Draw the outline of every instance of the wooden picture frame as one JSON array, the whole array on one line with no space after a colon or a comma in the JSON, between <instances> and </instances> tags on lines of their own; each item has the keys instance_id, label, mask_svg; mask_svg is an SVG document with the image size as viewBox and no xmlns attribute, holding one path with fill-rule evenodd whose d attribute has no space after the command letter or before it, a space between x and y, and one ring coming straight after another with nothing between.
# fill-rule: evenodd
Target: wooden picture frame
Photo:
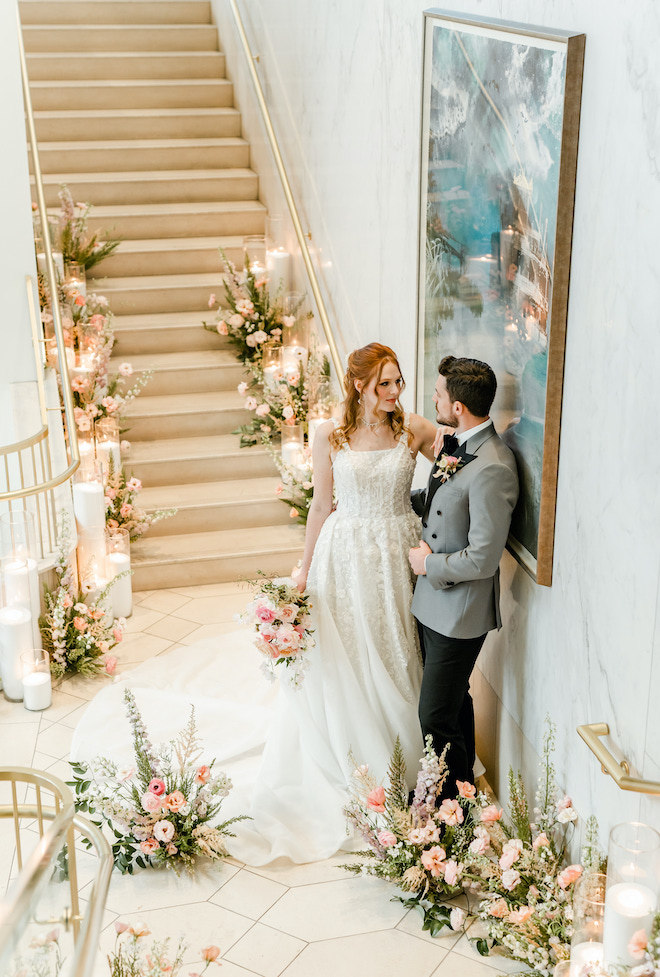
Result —
<instances>
[{"instance_id":1,"label":"wooden picture frame","mask_svg":"<svg viewBox=\"0 0 660 977\"><path fill-rule=\"evenodd\" d=\"M434 9L424 11L424 55L420 193L417 396L417 411L433 419L432 395L440 359L448 354L478 358L491 364L498 378L498 393L491 414L498 432L516 453L522 490L508 541L508 549L539 584L550 586L552 579L556 493L578 139L585 35L475 17Z\"/></svg>"}]
</instances>

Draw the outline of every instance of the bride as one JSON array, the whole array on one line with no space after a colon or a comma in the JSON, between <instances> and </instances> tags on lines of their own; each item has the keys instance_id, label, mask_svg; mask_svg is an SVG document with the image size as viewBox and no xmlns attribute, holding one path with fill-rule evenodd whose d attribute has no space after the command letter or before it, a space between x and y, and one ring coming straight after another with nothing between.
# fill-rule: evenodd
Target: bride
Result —
<instances>
[{"instance_id":1,"label":"bride","mask_svg":"<svg viewBox=\"0 0 660 977\"><path fill-rule=\"evenodd\" d=\"M351 771L348 752L383 779L396 736L400 738L411 780L415 777L423 746L417 713L422 668L414 619L411 614L412 582L407 553L419 540L419 522L410 505L410 489L418 451L432 460L437 428L419 415L404 413L398 400L404 385L396 355L390 348L374 342L349 356L341 424L330 421L319 428L314 443L314 496L309 515L304 555L296 585L310 594L315 642L301 689L293 689L284 681L276 693L264 685L250 635L243 629L158 657L127 674L124 681L132 687L153 741L168 740L185 721L191 702L207 754L232 778L234 788L223 805L223 818L246 812L253 819L239 823L229 848L234 856L251 865L261 865L283 855L298 863L324 859L361 841L348 837L343 812ZM131 748L128 724L121 721L123 686L119 683L99 693L77 727L71 751L74 761L109 754L118 762L130 761Z\"/></svg>"}]
</instances>

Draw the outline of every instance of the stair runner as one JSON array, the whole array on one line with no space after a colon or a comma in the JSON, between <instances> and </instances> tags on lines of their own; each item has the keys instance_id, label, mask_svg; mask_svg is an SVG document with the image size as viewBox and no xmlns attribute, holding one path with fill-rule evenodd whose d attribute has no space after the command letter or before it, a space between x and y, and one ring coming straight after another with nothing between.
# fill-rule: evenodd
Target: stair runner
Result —
<instances>
[{"instance_id":1,"label":"stair runner","mask_svg":"<svg viewBox=\"0 0 660 977\"><path fill-rule=\"evenodd\" d=\"M265 208L258 198L258 176L250 167L250 147L241 135L241 121L207 1L198 0L21 0L20 9L47 205L57 209L59 184L67 183L75 199L94 204L90 225L125 238L117 252L94 268L88 288L106 295L115 317L115 362L129 361L137 372L153 368L153 378L131 407L127 420L131 450L123 459L125 467L144 482L140 503L147 511L177 506L178 515L158 523L131 548L136 591L254 578L257 570L285 575L301 554L303 533L273 492L278 480L273 463L263 448L241 449L231 431L249 417L236 390L243 370L221 337L202 328L210 293L222 294L218 249L221 245L232 260L242 262L242 237L264 232Z\"/></svg>"}]
</instances>

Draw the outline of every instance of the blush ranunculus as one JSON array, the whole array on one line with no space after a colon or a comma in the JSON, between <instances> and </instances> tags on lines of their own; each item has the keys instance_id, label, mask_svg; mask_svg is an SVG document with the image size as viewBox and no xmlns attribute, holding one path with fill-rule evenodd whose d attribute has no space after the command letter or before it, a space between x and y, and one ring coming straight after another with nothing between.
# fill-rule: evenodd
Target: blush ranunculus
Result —
<instances>
[{"instance_id":1,"label":"blush ranunculus","mask_svg":"<svg viewBox=\"0 0 660 977\"><path fill-rule=\"evenodd\" d=\"M154 836L158 841L166 843L171 841L174 836L175 831L174 826L169 820L161 820L156 822L153 829L154 833Z\"/></svg>"},{"instance_id":2,"label":"blush ranunculus","mask_svg":"<svg viewBox=\"0 0 660 977\"><path fill-rule=\"evenodd\" d=\"M155 813L161 810L162 806L161 800L152 791L147 791L143 796L142 794L141 802L143 809L149 813Z\"/></svg>"},{"instance_id":3,"label":"blush ranunculus","mask_svg":"<svg viewBox=\"0 0 660 977\"><path fill-rule=\"evenodd\" d=\"M582 875L583 869L581 865L574 864L567 867L558 875L557 880L560 887L565 890Z\"/></svg>"},{"instance_id":4,"label":"blush ranunculus","mask_svg":"<svg viewBox=\"0 0 660 977\"><path fill-rule=\"evenodd\" d=\"M169 811L176 813L184 807L186 803L186 799L181 791L175 791L165 797L164 805Z\"/></svg>"},{"instance_id":5,"label":"blush ranunculus","mask_svg":"<svg viewBox=\"0 0 660 977\"><path fill-rule=\"evenodd\" d=\"M393 832L386 830L384 830L378 833L378 840L383 847L389 847L393 846L397 844L397 839Z\"/></svg>"},{"instance_id":6,"label":"blush ranunculus","mask_svg":"<svg viewBox=\"0 0 660 977\"><path fill-rule=\"evenodd\" d=\"M385 790L383 786L377 786L367 795L366 800L367 806L374 811L381 813L385 811Z\"/></svg>"},{"instance_id":7,"label":"blush ranunculus","mask_svg":"<svg viewBox=\"0 0 660 977\"><path fill-rule=\"evenodd\" d=\"M221 320L217 326L217 331L219 335L224 335L224 336L228 335L228 328L227 323Z\"/></svg>"},{"instance_id":8,"label":"blush ranunculus","mask_svg":"<svg viewBox=\"0 0 660 977\"><path fill-rule=\"evenodd\" d=\"M163 780L159 778L155 778L150 781L148 786L148 790L157 796L160 796L166 792L166 786Z\"/></svg>"}]
</instances>

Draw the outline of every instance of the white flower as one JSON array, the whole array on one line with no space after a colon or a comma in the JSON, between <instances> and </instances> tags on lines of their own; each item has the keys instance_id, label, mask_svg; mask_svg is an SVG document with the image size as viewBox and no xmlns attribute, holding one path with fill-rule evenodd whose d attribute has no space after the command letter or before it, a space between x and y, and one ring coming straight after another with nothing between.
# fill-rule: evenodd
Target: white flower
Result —
<instances>
[{"instance_id":1,"label":"white flower","mask_svg":"<svg viewBox=\"0 0 660 977\"><path fill-rule=\"evenodd\" d=\"M239 314L235 314L227 319L228 324L235 328L239 328L244 325L244 321L243 317Z\"/></svg>"},{"instance_id":2,"label":"white flower","mask_svg":"<svg viewBox=\"0 0 660 977\"><path fill-rule=\"evenodd\" d=\"M253 339L255 344L262 343L266 341L268 337L266 332L262 330L258 330L253 333L251 338Z\"/></svg>"},{"instance_id":3,"label":"white flower","mask_svg":"<svg viewBox=\"0 0 660 977\"><path fill-rule=\"evenodd\" d=\"M456 931L462 929L466 914L464 910L458 907L454 907L450 913L450 924L452 929Z\"/></svg>"},{"instance_id":4,"label":"white flower","mask_svg":"<svg viewBox=\"0 0 660 977\"><path fill-rule=\"evenodd\" d=\"M575 822L578 818L578 814L574 807L567 807L561 810L560 810L557 816L557 821L560 823Z\"/></svg>"},{"instance_id":5,"label":"white flower","mask_svg":"<svg viewBox=\"0 0 660 977\"><path fill-rule=\"evenodd\" d=\"M134 775L136 771L135 766L131 766L120 769L117 773L117 781L123 782L131 779Z\"/></svg>"},{"instance_id":6,"label":"white flower","mask_svg":"<svg viewBox=\"0 0 660 977\"><path fill-rule=\"evenodd\" d=\"M512 891L519 883L521 878L519 872L514 869L509 869L502 873L502 884L507 891Z\"/></svg>"},{"instance_id":7,"label":"white flower","mask_svg":"<svg viewBox=\"0 0 660 977\"><path fill-rule=\"evenodd\" d=\"M281 413L283 417L288 420L294 416L294 411L291 405L286 405Z\"/></svg>"},{"instance_id":8,"label":"white flower","mask_svg":"<svg viewBox=\"0 0 660 977\"><path fill-rule=\"evenodd\" d=\"M238 385L237 389L240 395L246 397L248 389L248 385L246 382L242 382Z\"/></svg>"},{"instance_id":9,"label":"white flower","mask_svg":"<svg viewBox=\"0 0 660 977\"><path fill-rule=\"evenodd\" d=\"M120 375L124 377L128 377L132 375L134 371L132 366L129 362L125 362L119 365L118 371Z\"/></svg>"}]
</instances>

